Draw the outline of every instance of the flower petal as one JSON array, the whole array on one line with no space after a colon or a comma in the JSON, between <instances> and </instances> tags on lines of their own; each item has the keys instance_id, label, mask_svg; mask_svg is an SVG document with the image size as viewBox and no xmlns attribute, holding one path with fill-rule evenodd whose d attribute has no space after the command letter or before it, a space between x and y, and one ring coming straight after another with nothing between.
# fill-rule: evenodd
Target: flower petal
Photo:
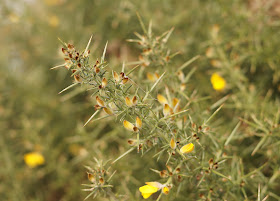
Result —
<instances>
[{"instance_id":1,"label":"flower petal","mask_svg":"<svg viewBox=\"0 0 280 201\"><path fill-rule=\"evenodd\" d=\"M38 152L31 152L29 153L24 155L24 160L27 165L32 168L36 167L37 166L41 165L45 163L45 160L42 154Z\"/></svg>"},{"instance_id":2,"label":"flower petal","mask_svg":"<svg viewBox=\"0 0 280 201\"><path fill-rule=\"evenodd\" d=\"M134 131L134 127L135 127L133 124L126 120L124 120L123 124L126 129L130 131Z\"/></svg>"},{"instance_id":3,"label":"flower petal","mask_svg":"<svg viewBox=\"0 0 280 201\"><path fill-rule=\"evenodd\" d=\"M103 88L106 87L108 82L106 78L103 78L102 81L102 86Z\"/></svg>"},{"instance_id":4,"label":"flower petal","mask_svg":"<svg viewBox=\"0 0 280 201\"><path fill-rule=\"evenodd\" d=\"M128 107L132 107L133 105L133 103L129 97L126 97L125 100L125 102Z\"/></svg>"},{"instance_id":5,"label":"flower petal","mask_svg":"<svg viewBox=\"0 0 280 201\"><path fill-rule=\"evenodd\" d=\"M162 184L158 182L146 182L144 183L150 186L157 187L155 188L161 189L162 188Z\"/></svg>"},{"instance_id":6,"label":"flower petal","mask_svg":"<svg viewBox=\"0 0 280 201\"><path fill-rule=\"evenodd\" d=\"M168 104L168 102L166 98L160 94L158 94L157 97L158 101L162 104L165 105L163 104Z\"/></svg>"},{"instance_id":7,"label":"flower petal","mask_svg":"<svg viewBox=\"0 0 280 201\"><path fill-rule=\"evenodd\" d=\"M168 116L171 112L173 112L172 108L167 104L165 104L163 110L163 112L164 116Z\"/></svg>"},{"instance_id":8,"label":"flower petal","mask_svg":"<svg viewBox=\"0 0 280 201\"><path fill-rule=\"evenodd\" d=\"M136 127L140 129L142 128L142 121L137 115L136 120Z\"/></svg>"},{"instance_id":9,"label":"flower petal","mask_svg":"<svg viewBox=\"0 0 280 201\"><path fill-rule=\"evenodd\" d=\"M113 76L116 83L118 83L120 80L119 76L114 70L113 72Z\"/></svg>"},{"instance_id":10,"label":"flower petal","mask_svg":"<svg viewBox=\"0 0 280 201\"><path fill-rule=\"evenodd\" d=\"M147 77L150 81L154 82L155 80L155 76L149 72L147 73Z\"/></svg>"},{"instance_id":11,"label":"flower petal","mask_svg":"<svg viewBox=\"0 0 280 201\"><path fill-rule=\"evenodd\" d=\"M169 188L165 186L164 188L163 186L162 192L167 195L169 192Z\"/></svg>"},{"instance_id":12,"label":"flower petal","mask_svg":"<svg viewBox=\"0 0 280 201\"><path fill-rule=\"evenodd\" d=\"M99 106L104 107L105 107L105 104L103 100L102 100L97 96L96 95L96 100Z\"/></svg>"},{"instance_id":13,"label":"flower petal","mask_svg":"<svg viewBox=\"0 0 280 201\"><path fill-rule=\"evenodd\" d=\"M215 90L220 91L224 89L226 85L226 83L225 79L218 74L217 73L213 73L211 77L211 81L212 85Z\"/></svg>"},{"instance_id":14,"label":"flower petal","mask_svg":"<svg viewBox=\"0 0 280 201\"><path fill-rule=\"evenodd\" d=\"M135 95L132 99L133 106L134 105L138 104L137 103L137 97Z\"/></svg>"},{"instance_id":15,"label":"flower petal","mask_svg":"<svg viewBox=\"0 0 280 201\"><path fill-rule=\"evenodd\" d=\"M143 198L146 199L150 197L153 193L142 193Z\"/></svg>"},{"instance_id":16,"label":"flower petal","mask_svg":"<svg viewBox=\"0 0 280 201\"><path fill-rule=\"evenodd\" d=\"M183 146L180 150L181 154L182 152L183 154L192 152L194 149L194 144L193 143L189 143L189 144Z\"/></svg>"},{"instance_id":17,"label":"flower petal","mask_svg":"<svg viewBox=\"0 0 280 201\"><path fill-rule=\"evenodd\" d=\"M152 193L151 194L156 192L160 189L158 188L153 186L147 185L145 185L141 187L140 186L139 191L143 194L145 194L150 193L148 194Z\"/></svg>"},{"instance_id":18,"label":"flower petal","mask_svg":"<svg viewBox=\"0 0 280 201\"><path fill-rule=\"evenodd\" d=\"M104 107L103 110L109 115L113 115L114 114L112 110L113 109L107 108L109 107Z\"/></svg>"},{"instance_id":19,"label":"flower petal","mask_svg":"<svg viewBox=\"0 0 280 201\"><path fill-rule=\"evenodd\" d=\"M173 149L177 148L176 147L176 143L173 137L170 142L170 147Z\"/></svg>"}]
</instances>

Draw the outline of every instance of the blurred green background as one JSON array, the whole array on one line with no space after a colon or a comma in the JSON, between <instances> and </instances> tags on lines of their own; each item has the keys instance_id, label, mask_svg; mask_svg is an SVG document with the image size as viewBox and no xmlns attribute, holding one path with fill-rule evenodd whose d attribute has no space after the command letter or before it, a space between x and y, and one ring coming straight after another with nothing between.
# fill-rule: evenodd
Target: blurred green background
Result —
<instances>
[{"instance_id":1,"label":"blurred green background","mask_svg":"<svg viewBox=\"0 0 280 201\"><path fill-rule=\"evenodd\" d=\"M59 91L72 83L67 71L63 69L50 71L50 67L64 63L60 43L57 38L73 43L79 49L83 49L93 33L93 43L91 49L93 60L102 53L106 41L108 41L107 59L112 66L120 67L123 61L134 61L138 59L139 52L134 44L125 41L129 38L134 38L133 32L142 32L135 12L141 15L145 24L152 20L154 32L159 34L173 27L176 27L168 43L171 50L181 52L173 62L170 71L195 55L202 55L196 64L197 70L191 79L191 83L188 87L199 90L200 96L212 96L211 100L205 102L205 109L226 94L217 94L211 87L210 77L215 59L222 62L229 61L232 68L237 69L236 74L217 68L227 80L235 79L236 82L243 82L249 92L246 97L243 92L239 93L233 81L229 82L230 88L228 92L232 98L223 116L221 131L227 131L228 127L233 128L238 117L245 117L254 114L262 120L271 118L279 109L280 73L279 65L280 51L280 5L279 1L245 0L186 0L84 0L80 1L68 0L1 0L0 5L0 77L0 130L1 134L0 145L0 190L1 200L26 201L83 200L87 194L81 191L83 183L88 183L84 165L90 165L93 157L108 159L115 158L126 150L125 132L114 122L100 124L96 123L83 127L84 123L94 111L93 102L89 94L83 92L77 95L69 93L58 95ZM136 188L142 184L145 171L139 168L137 157L133 157L127 164L120 164L116 167L123 181L115 181L116 188L122 188L121 193L141 200ZM248 167L256 167L266 161L272 162L266 175L269 181L274 171L279 172L279 143L267 153L267 148L253 159L244 154L244 159L250 161ZM214 25L219 25L221 41L219 45L225 57L209 59L204 54L211 44L211 30ZM33 151L41 151L45 159L45 165L30 169L23 161L24 154ZM245 134L238 142L245 147L249 145L256 146L261 137ZM276 196L280 181L278 175L269 188ZM279 134L272 141L279 141ZM146 163L157 165L151 161ZM256 131L249 131L252 135ZM101 198L95 200L106 200Z\"/></svg>"}]
</instances>

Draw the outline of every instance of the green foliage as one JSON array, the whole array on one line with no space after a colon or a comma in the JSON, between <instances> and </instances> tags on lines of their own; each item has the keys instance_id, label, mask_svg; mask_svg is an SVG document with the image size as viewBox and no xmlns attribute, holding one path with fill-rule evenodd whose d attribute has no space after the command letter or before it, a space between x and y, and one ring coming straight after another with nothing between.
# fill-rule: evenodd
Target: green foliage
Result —
<instances>
[{"instance_id":1,"label":"green foliage","mask_svg":"<svg viewBox=\"0 0 280 201\"><path fill-rule=\"evenodd\" d=\"M1 1L0 52L1 69L0 120L1 140L0 194L2 200L83 200L92 192L89 198L96 196L95 200L143 200L138 188L150 181L157 181L171 188L168 195L157 192L148 199L173 200L279 200L280 180L280 133L280 107L279 96L280 88L279 47L279 6L278 1L242 0L224 1L184 1L176 0L132 1L128 0L64 1L45 0L41 2L24 3L19 1ZM39 152L46 158L43 165L31 169L24 161L24 154L35 151ZM164 95L171 108L173 98L179 99L180 110L164 114L163 107L158 101L158 94ZM210 80L213 73L219 74L226 83L224 90L214 91ZM79 59L61 53L61 48L73 48L58 41L57 37L72 44L79 53ZM180 152L181 147L190 142L195 145L194 151L185 155ZM137 132L125 130L123 124L124 119L138 127ZM130 107L125 102L126 97L132 99L136 95L138 103ZM70 77L62 61L66 55L69 69L76 70ZM172 138L180 142L174 150L169 146ZM141 128L134 123L137 115L143 124ZM111 71L117 72L121 80L117 83ZM82 51L92 34L91 46ZM96 96L106 103L101 107L96 101ZM96 178L88 181L87 172ZM113 116L108 110L104 112L104 107L112 110ZM50 71L51 66L62 66ZM102 85L105 77L108 85ZM128 82L122 83L124 78L128 78ZM88 189L86 193L80 189ZM139 14L142 18L139 24ZM106 40L108 44L104 51Z\"/></svg>"}]
</instances>

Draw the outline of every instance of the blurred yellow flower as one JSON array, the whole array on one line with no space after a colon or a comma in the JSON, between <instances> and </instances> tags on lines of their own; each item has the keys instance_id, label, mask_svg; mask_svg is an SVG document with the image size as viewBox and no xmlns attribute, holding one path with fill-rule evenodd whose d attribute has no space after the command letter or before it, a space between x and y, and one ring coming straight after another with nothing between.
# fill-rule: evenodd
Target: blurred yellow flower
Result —
<instances>
[{"instance_id":1,"label":"blurred yellow flower","mask_svg":"<svg viewBox=\"0 0 280 201\"><path fill-rule=\"evenodd\" d=\"M24 160L27 165L32 168L36 167L37 166L41 165L45 163L45 160L42 154L38 152L31 152L24 155Z\"/></svg>"},{"instance_id":2,"label":"blurred yellow flower","mask_svg":"<svg viewBox=\"0 0 280 201\"><path fill-rule=\"evenodd\" d=\"M14 13L11 13L8 17L11 22L14 23L18 23L19 21L19 16Z\"/></svg>"},{"instance_id":3,"label":"blurred yellow flower","mask_svg":"<svg viewBox=\"0 0 280 201\"><path fill-rule=\"evenodd\" d=\"M55 15L53 15L49 17L49 21L48 21L50 26L55 27L57 27L59 24L59 18Z\"/></svg>"},{"instance_id":4,"label":"blurred yellow flower","mask_svg":"<svg viewBox=\"0 0 280 201\"><path fill-rule=\"evenodd\" d=\"M44 2L49 6L53 6L60 5L65 1L63 0L44 0Z\"/></svg>"},{"instance_id":5,"label":"blurred yellow flower","mask_svg":"<svg viewBox=\"0 0 280 201\"><path fill-rule=\"evenodd\" d=\"M173 137L172 139L171 137L170 146L173 150L174 149L176 148L176 143Z\"/></svg>"},{"instance_id":6,"label":"blurred yellow flower","mask_svg":"<svg viewBox=\"0 0 280 201\"><path fill-rule=\"evenodd\" d=\"M218 74L217 73L213 73L211 77L211 82L213 87L216 91L220 91L224 89L226 85L226 83L225 79Z\"/></svg>"},{"instance_id":7,"label":"blurred yellow flower","mask_svg":"<svg viewBox=\"0 0 280 201\"><path fill-rule=\"evenodd\" d=\"M152 82L154 82L158 80L160 76L158 73L155 73L153 74L149 72L147 74L147 78Z\"/></svg>"},{"instance_id":8,"label":"blurred yellow flower","mask_svg":"<svg viewBox=\"0 0 280 201\"><path fill-rule=\"evenodd\" d=\"M141 193L144 199L146 199L150 197L153 193L155 193L162 188L162 184L161 184L158 182L146 182L146 185L143 186L139 188L139 190Z\"/></svg>"},{"instance_id":9,"label":"blurred yellow flower","mask_svg":"<svg viewBox=\"0 0 280 201\"><path fill-rule=\"evenodd\" d=\"M12 13L8 15L8 19L13 23L18 23L20 19L19 16L14 13Z\"/></svg>"},{"instance_id":10,"label":"blurred yellow flower","mask_svg":"<svg viewBox=\"0 0 280 201\"><path fill-rule=\"evenodd\" d=\"M192 152L194 149L194 144L193 143L189 143L189 144L183 146L180 150L181 154L182 152L183 154Z\"/></svg>"},{"instance_id":11,"label":"blurred yellow flower","mask_svg":"<svg viewBox=\"0 0 280 201\"><path fill-rule=\"evenodd\" d=\"M170 189L167 187L163 187L162 192L167 195L168 194Z\"/></svg>"}]
</instances>

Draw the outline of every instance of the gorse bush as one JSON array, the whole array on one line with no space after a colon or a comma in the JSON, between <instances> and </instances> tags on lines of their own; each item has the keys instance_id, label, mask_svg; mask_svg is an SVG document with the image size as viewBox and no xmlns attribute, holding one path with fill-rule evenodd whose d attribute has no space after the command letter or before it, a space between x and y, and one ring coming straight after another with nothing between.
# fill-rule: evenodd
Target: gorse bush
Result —
<instances>
[{"instance_id":1,"label":"gorse bush","mask_svg":"<svg viewBox=\"0 0 280 201\"><path fill-rule=\"evenodd\" d=\"M205 54L214 68L210 80L213 88L219 98L212 104L204 108L200 105L210 97L199 95L197 89L192 89L190 80L196 69L189 66L200 58L199 54L180 66L174 66L173 61L178 53L172 53L166 45L174 28L158 36L154 35L151 21L147 29L139 16L140 25L144 34L135 33L137 38L127 40L136 43L141 50L138 62L123 63L120 73L105 61L107 43L102 56L94 62L90 61L90 40L84 51L77 51L73 45L62 42L65 64L60 65L52 68L65 67L72 72L74 83L64 89L60 93L80 85L87 91L92 91L90 95L96 98L95 111L84 125L105 119L108 125L114 120L117 127L123 126L122 132L126 133L123 140L127 142L126 151L118 157L107 161L102 158L95 158L96 165L86 167L88 171L88 179L91 184L84 184L89 194L86 198L102 195L115 200L138 200L141 192L142 198L147 199L151 196L156 200L247 200L251 199L266 200L270 194L261 194L262 188L268 189L269 182L263 183L264 171L268 165L268 161L261 161L253 168L244 161L246 155L253 156L266 146L274 138L279 140L279 108L272 119L261 122L255 114L251 114L250 107L246 104L255 99L256 93L254 86L247 87L249 83L241 69L235 66L244 60L234 53L237 59L233 60L227 56L228 47L224 49L219 32L219 25L214 25L209 32L211 40ZM130 168L129 162L131 157L130 152L137 152L137 160L141 161L138 168L145 170L144 178L141 182L138 193L130 195L122 192L122 188L115 188L122 175L127 173L114 170L116 164L122 163ZM236 111L246 110L243 115L235 120L235 127L226 129L226 133L220 127L226 120L219 115L224 107ZM259 134L250 134L262 138L259 142L250 146L251 148L242 150L234 141L242 142L251 136L242 135L242 133L259 132ZM270 144L270 154L279 149L279 142ZM276 168L271 178L277 179L279 172ZM128 176L128 182L136 176L132 174ZM277 198L276 194L270 192L271 196ZM152 159L156 164L148 164ZM131 68L133 64L137 66Z\"/></svg>"},{"instance_id":2,"label":"gorse bush","mask_svg":"<svg viewBox=\"0 0 280 201\"><path fill-rule=\"evenodd\" d=\"M0 145L1 149L0 156L0 190L1 200L45 201L108 200L261 200L280 200L280 163L279 124L280 112L279 93L280 89L279 46L279 3L275 0L192 1L170 0L122 0L118 1L104 0L67 1L63 0L23 1L19 0L9 1L0 1L0 54L0 71L2 76L0 80ZM141 21L136 13L141 13ZM55 65L55 70L49 70Z\"/></svg>"}]
</instances>

